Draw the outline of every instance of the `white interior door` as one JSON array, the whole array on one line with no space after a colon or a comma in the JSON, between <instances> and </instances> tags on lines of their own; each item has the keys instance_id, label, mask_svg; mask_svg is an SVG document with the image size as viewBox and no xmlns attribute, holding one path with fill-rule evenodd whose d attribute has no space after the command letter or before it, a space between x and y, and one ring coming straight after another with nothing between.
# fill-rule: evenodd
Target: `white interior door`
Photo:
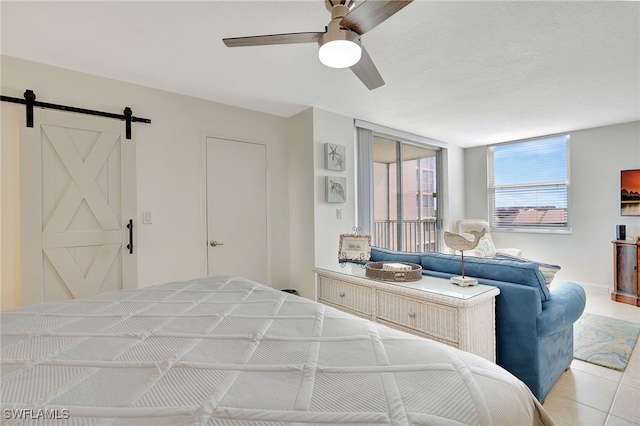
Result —
<instances>
[{"instance_id":1,"label":"white interior door","mask_svg":"<svg viewBox=\"0 0 640 426\"><path fill-rule=\"evenodd\" d=\"M208 273L238 275L268 285L267 218L267 190L266 149L264 145L211 138L207 138L207 193Z\"/></svg>"},{"instance_id":2,"label":"white interior door","mask_svg":"<svg viewBox=\"0 0 640 426\"><path fill-rule=\"evenodd\" d=\"M92 296L98 293L137 286L137 259L135 247L132 254L126 245L135 243L135 223L132 232L134 242L130 241L129 219L134 219L136 212L135 141L124 138L124 124L118 120L59 111L36 109L34 113L34 128L24 128L21 133L21 202L22 288L24 304Z\"/></svg>"}]
</instances>

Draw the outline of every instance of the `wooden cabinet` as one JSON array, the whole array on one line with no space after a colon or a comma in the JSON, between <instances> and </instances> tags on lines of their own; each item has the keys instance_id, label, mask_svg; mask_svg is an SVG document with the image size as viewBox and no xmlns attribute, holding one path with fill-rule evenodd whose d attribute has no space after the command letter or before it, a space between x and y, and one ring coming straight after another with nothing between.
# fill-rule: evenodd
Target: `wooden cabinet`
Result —
<instances>
[{"instance_id":1,"label":"wooden cabinet","mask_svg":"<svg viewBox=\"0 0 640 426\"><path fill-rule=\"evenodd\" d=\"M409 295L403 295L379 289L376 293L376 320L391 327L396 328L439 341L455 347L460 347L460 321L463 317L460 306L448 306L444 304L417 299Z\"/></svg>"},{"instance_id":2,"label":"wooden cabinet","mask_svg":"<svg viewBox=\"0 0 640 426\"><path fill-rule=\"evenodd\" d=\"M318 286L317 293L318 300L324 303L363 318L372 319L372 298L373 291L371 287L364 285L360 285L329 277L323 277L322 285Z\"/></svg>"},{"instance_id":3,"label":"wooden cabinet","mask_svg":"<svg viewBox=\"0 0 640 426\"><path fill-rule=\"evenodd\" d=\"M364 270L357 264L353 268L349 265L345 268L315 268L318 301L348 313L380 323L393 328L441 342L481 356L495 363L495 298L499 293L499 289L491 286L457 287L445 279L423 276L421 280L409 283L392 283L375 280L365 276Z\"/></svg>"},{"instance_id":4,"label":"wooden cabinet","mask_svg":"<svg viewBox=\"0 0 640 426\"><path fill-rule=\"evenodd\" d=\"M640 281L640 273L639 269L640 257L640 243L629 241L613 240L614 272L614 287L610 298L615 301L640 306L640 296L638 292L638 284Z\"/></svg>"}]
</instances>

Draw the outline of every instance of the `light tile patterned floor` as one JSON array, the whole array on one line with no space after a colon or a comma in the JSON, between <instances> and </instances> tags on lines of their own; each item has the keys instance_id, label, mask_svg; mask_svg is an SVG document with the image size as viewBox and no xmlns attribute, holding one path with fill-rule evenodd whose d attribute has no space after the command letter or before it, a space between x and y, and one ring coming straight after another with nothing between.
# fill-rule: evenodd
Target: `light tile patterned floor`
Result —
<instances>
[{"instance_id":1,"label":"light tile patterned floor","mask_svg":"<svg viewBox=\"0 0 640 426\"><path fill-rule=\"evenodd\" d=\"M635 347L628 365L624 373L577 360L573 361L570 370L564 373L548 395L543 405L558 425L582 425L586 426L619 425L640 425L640 343ZM587 301L586 312L632 321L640 323L640 307L610 301L610 295L587 290Z\"/></svg>"}]
</instances>

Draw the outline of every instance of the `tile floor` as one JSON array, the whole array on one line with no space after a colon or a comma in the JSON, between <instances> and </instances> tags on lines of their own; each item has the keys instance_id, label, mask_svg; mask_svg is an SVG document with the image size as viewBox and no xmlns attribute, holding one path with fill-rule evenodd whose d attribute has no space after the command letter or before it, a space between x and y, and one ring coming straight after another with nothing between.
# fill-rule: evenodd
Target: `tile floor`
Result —
<instances>
[{"instance_id":1,"label":"tile floor","mask_svg":"<svg viewBox=\"0 0 640 426\"><path fill-rule=\"evenodd\" d=\"M558 425L583 425L587 426L612 425L640 425L640 343L635 347L625 371L621 372L573 359L570 370L563 374L545 399L543 406ZM640 307L611 301L608 294L594 292L587 289L587 299L586 312L632 321L640 323Z\"/></svg>"}]
</instances>

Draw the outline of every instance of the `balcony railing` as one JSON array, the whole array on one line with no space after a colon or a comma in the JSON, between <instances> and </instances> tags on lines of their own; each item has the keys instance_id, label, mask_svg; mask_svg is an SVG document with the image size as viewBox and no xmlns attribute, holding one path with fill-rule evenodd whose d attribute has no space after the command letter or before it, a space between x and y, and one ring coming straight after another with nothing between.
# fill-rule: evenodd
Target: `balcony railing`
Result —
<instances>
[{"instance_id":1,"label":"balcony railing","mask_svg":"<svg viewBox=\"0 0 640 426\"><path fill-rule=\"evenodd\" d=\"M394 220L378 221L374 221L374 245L380 247L395 250L410 252L438 252L438 237L435 218L418 220L405 220L400 223ZM402 241L400 248L398 248L398 233L401 233Z\"/></svg>"}]
</instances>

